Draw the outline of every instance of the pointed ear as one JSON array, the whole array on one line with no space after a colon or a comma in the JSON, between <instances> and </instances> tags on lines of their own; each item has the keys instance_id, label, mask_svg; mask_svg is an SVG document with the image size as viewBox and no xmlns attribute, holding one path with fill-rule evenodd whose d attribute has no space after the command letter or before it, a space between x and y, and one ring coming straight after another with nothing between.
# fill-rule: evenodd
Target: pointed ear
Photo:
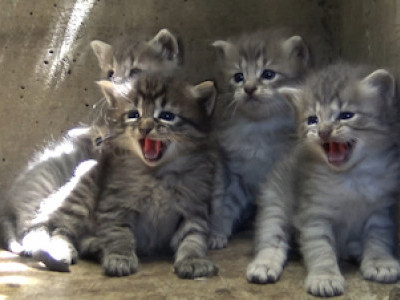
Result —
<instances>
[{"instance_id":1,"label":"pointed ear","mask_svg":"<svg viewBox=\"0 0 400 300\"><path fill-rule=\"evenodd\" d=\"M216 48L218 49L218 53L221 57L225 57L226 55L233 47L232 43L226 41L220 40L216 40L218 41L214 41L211 45Z\"/></svg>"},{"instance_id":2,"label":"pointed ear","mask_svg":"<svg viewBox=\"0 0 400 300\"><path fill-rule=\"evenodd\" d=\"M113 82L106 80L101 80L103 81L98 81L96 82L100 87L107 101L108 105L112 107L116 107L117 105L117 100L115 94L115 85Z\"/></svg>"},{"instance_id":3,"label":"pointed ear","mask_svg":"<svg viewBox=\"0 0 400 300\"><path fill-rule=\"evenodd\" d=\"M191 87L191 91L193 95L197 98L198 103L204 108L207 115L207 116L211 116L212 113L214 109L217 92L213 81L205 81L195 86Z\"/></svg>"},{"instance_id":4,"label":"pointed ear","mask_svg":"<svg viewBox=\"0 0 400 300\"><path fill-rule=\"evenodd\" d=\"M160 49L161 54L166 58L166 59L171 60L181 59L183 50L182 47L180 40L175 36L167 29L164 28L159 31L150 42L151 44L159 46L156 48Z\"/></svg>"},{"instance_id":5,"label":"pointed ear","mask_svg":"<svg viewBox=\"0 0 400 300\"><path fill-rule=\"evenodd\" d=\"M364 91L376 93L387 99L391 105L395 100L396 96L396 81L393 75L384 69L379 69L366 76L361 82L361 86Z\"/></svg>"},{"instance_id":6,"label":"pointed ear","mask_svg":"<svg viewBox=\"0 0 400 300\"><path fill-rule=\"evenodd\" d=\"M282 45L283 50L287 53L289 57L293 57L302 62L304 66L307 66L309 62L309 51L301 36L295 35L284 41Z\"/></svg>"},{"instance_id":7,"label":"pointed ear","mask_svg":"<svg viewBox=\"0 0 400 300\"><path fill-rule=\"evenodd\" d=\"M110 45L104 42L97 40L95 40L90 43L90 45L94 52L98 60L98 62L100 67L103 72L107 72L111 68L113 61L113 47Z\"/></svg>"}]
</instances>

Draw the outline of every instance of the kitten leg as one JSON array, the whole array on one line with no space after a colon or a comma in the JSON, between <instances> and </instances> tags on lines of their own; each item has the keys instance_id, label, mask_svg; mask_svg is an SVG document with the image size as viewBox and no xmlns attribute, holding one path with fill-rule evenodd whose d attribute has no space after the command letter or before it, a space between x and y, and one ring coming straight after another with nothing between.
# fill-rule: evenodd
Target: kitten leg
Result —
<instances>
[{"instance_id":1,"label":"kitten leg","mask_svg":"<svg viewBox=\"0 0 400 300\"><path fill-rule=\"evenodd\" d=\"M311 215L310 221L301 228L301 237L300 239L301 249L306 266L308 270L308 274L305 281L305 285L308 292L315 296L320 296L324 297L331 296L337 296L343 294L345 286L345 281L339 270L336 253L334 248L335 244L334 236L330 224L323 220L319 220L315 217Z\"/></svg>"},{"instance_id":2,"label":"kitten leg","mask_svg":"<svg viewBox=\"0 0 400 300\"><path fill-rule=\"evenodd\" d=\"M239 220L241 215L247 204L247 197L244 192L239 180L236 176L231 175L229 179L224 177L226 177L229 171L223 168L222 164L218 163L215 178L215 189L213 194L213 198L211 210L211 222L210 235L208 241L209 249L221 249L227 247L228 239L231 235L235 221ZM225 183L229 180L229 184Z\"/></svg>"},{"instance_id":3,"label":"kitten leg","mask_svg":"<svg viewBox=\"0 0 400 300\"><path fill-rule=\"evenodd\" d=\"M247 281L255 283L272 283L278 280L283 270L284 265L287 259L287 254L289 247L289 240L290 236L289 229L289 222L288 218L291 213L287 210L288 206L282 205L282 199L274 191L268 190L263 195L260 202L269 203L265 205L260 204L256 222L256 230L255 249L256 255L253 261L247 266Z\"/></svg>"},{"instance_id":4,"label":"kitten leg","mask_svg":"<svg viewBox=\"0 0 400 300\"><path fill-rule=\"evenodd\" d=\"M396 222L391 218L390 218L388 210L386 210L369 218L365 231L364 250L361 265L361 271L365 279L385 283L394 283L400 278L400 265L394 254L396 247L397 240L396 237ZM395 208L394 211L398 211Z\"/></svg>"},{"instance_id":5,"label":"kitten leg","mask_svg":"<svg viewBox=\"0 0 400 300\"><path fill-rule=\"evenodd\" d=\"M207 232L208 226L207 221L201 218L194 218L190 220L186 220L183 222L173 238L171 243L173 248L177 249L175 256L174 271L180 278L191 279L208 276L215 276L218 272L218 268L207 256Z\"/></svg>"}]
</instances>

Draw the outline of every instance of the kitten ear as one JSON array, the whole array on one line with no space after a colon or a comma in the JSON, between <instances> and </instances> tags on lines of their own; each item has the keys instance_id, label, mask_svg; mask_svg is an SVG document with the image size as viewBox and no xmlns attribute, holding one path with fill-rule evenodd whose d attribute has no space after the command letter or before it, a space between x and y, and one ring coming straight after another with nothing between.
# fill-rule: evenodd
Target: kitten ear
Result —
<instances>
[{"instance_id":1,"label":"kitten ear","mask_svg":"<svg viewBox=\"0 0 400 300\"><path fill-rule=\"evenodd\" d=\"M179 39L175 36L167 29L164 28L159 31L150 42L151 44L156 45L160 52L162 56L169 60L180 60L183 55L183 51L181 43Z\"/></svg>"},{"instance_id":2,"label":"kitten ear","mask_svg":"<svg viewBox=\"0 0 400 300\"><path fill-rule=\"evenodd\" d=\"M102 80L96 82L100 87L106 99L108 104L112 107L116 107L118 102L115 94L116 92L115 85L116 84L112 82L107 80Z\"/></svg>"},{"instance_id":3,"label":"kitten ear","mask_svg":"<svg viewBox=\"0 0 400 300\"><path fill-rule=\"evenodd\" d=\"M215 41L211 44L212 46L217 48L218 49L218 53L221 57L225 57L228 52L232 49L233 45L229 42L221 40L216 40L218 41Z\"/></svg>"},{"instance_id":4,"label":"kitten ear","mask_svg":"<svg viewBox=\"0 0 400 300\"><path fill-rule=\"evenodd\" d=\"M294 57L301 61L302 61L303 65L307 66L309 62L309 51L301 36L295 35L284 41L282 45L283 50L287 53L289 57Z\"/></svg>"},{"instance_id":5,"label":"kitten ear","mask_svg":"<svg viewBox=\"0 0 400 300\"><path fill-rule=\"evenodd\" d=\"M109 71L111 68L113 60L113 47L110 45L104 42L97 40L95 40L90 43L90 45L96 56L98 60L99 65L102 71L105 72Z\"/></svg>"},{"instance_id":6,"label":"kitten ear","mask_svg":"<svg viewBox=\"0 0 400 300\"><path fill-rule=\"evenodd\" d=\"M376 93L387 99L392 104L396 97L396 81L393 75L384 69L378 69L373 72L366 77L361 81L361 85L363 90L370 93L371 92Z\"/></svg>"},{"instance_id":7,"label":"kitten ear","mask_svg":"<svg viewBox=\"0 0 400 300\"><path fill-rule=\"evenodd\" d=\"M285 97L295 108L299 108L300 106L301 101L302 89L299 87L294 86L292 87L282 87L277 90L277 92Z\"/></svg>"},{"instance_id":8,"label":"kitten ear","mask_svg":"<svg viewBox=\"0 0 400 300\"><path fill-rule=\"evenodd\" d=\"M213 81L205 81L195 86L191 87L191 91L192 93L196 98L198 102L204 108L207 115L207 116L211 116L212 113L214 109L217 92Z\"/></svg>"}]
</instances>

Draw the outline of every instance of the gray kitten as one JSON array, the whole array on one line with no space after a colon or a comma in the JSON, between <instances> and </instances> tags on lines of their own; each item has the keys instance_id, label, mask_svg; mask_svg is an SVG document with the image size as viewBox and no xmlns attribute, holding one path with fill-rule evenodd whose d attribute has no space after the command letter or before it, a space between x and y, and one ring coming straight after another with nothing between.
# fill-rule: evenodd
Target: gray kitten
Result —
<instances>
[{"instance_id":1,"label":"gray kitten","mask_svg":"<svg viewBox=\"0 0 400 300\"><path fill-rule=\"evenodd\" d=\"M215 139L220 151L221 161L217 171L212 213L211 235L209 241L210 248L218 249L227 246L227 241L234 228L248 218L251 213L259 188L259 184L264 181L266 175L282 154L288 152L294 142L295 124L294 112L287 98L280 94L279 89L293 84L302 78L308 68L309 55L307 47L300 36L292 36L280 30L272 30L259 32L228 41L217 41L212 44L218 48L221 57L223 78L221 86L224 92L217 103L215 123Z\"/></svg>"},{"instance_id":2,"label":"gray kitten","mask_svg":"<svg viewBox=\"0 0 400 300\"><path fill-rule=\"evenodd\" d=\"M69 181L75 181L74 173L79 164L97 157L97 145L108 135L100 117L92 126L72 129L59 141L51 143L41 152L37 153L26 169L21 173L13 185L2 210L1 224L2 238L5 247L16 253L30 255L35 248L36 240L35 235L41 235L41 229L36 226L38 215L44 216L41 207L48 207L48 203L53 203L55 207L68 193L71 188ZM182 48L178 39L166 29L161 29L153 39L130 42L122 42L116 48L103 42L95 41L91 43L92 48L97 57L103 73L112 81L120 81L124 78L133 78L143 70L149 70L171 72L177 68L182 60ZM94 111L101 111L104 104L100 103Z\"/></svg>"},{"instance_id":3,"label":"gray kitten","mask_svg":"<svg viewBox=\"0 0 400 300\"><path fill-rule=\"evenodd\" d=\"M311 76L306 82L303 90L294 97L299 107L299 143L288 158L271 173L259 199L255 249L257 255L246 271L249 282L265 283L278 281L286 260L290 237L295 229L299 233L298 240L308 272L305 282L307 291L316 296L334 296L344 293L345 281L338 267L338 258L359 261L364 279L386 283L396 282L400 274L400 267L396 254L397 240L396 211L400 174L399 149L397 142L398 135L395 131L399 118L397 104L395 79L387 70L374 70L370 68L339 63L328 67Z\"/></svg>"},{"instance_id":4,"label":"gray kitten","mask_svg":"<svg viewBox=\"0 0 400 300\"><path fill-rule=\"evenodd\" d=\"M216 92L213 83L208 81L195 86L173 80L167 80L158 76L143 74L133 83L116 84L108 81L99 82L109 103L106 116L111 135L102 145L99 160L87 163L85 170L79 170L79 184L62 204L50 217L47 223L52 239L44 243L42 249L34 253L34 257L44 261L50 269L62 270L76 259L73 244L77 247L80 254L97 254L106 274L112 276L124 276L136 272L138 267L137 254L142 255L172 249L175 253L175 271L180 278L192 278L215 275L219 269L206 257L212 183L213 163L207 148L210 116L213 110Z\"/></svg>"}]
</instances>

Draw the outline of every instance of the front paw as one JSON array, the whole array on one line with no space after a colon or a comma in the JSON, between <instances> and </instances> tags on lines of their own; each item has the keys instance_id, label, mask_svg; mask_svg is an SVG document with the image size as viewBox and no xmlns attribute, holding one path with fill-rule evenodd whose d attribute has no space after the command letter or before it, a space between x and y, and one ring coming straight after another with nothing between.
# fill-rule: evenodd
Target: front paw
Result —
<instances>
[{"instance_id":1,"label":"front paw","mask_svg":"<svg viewBox=\"0 0 400 300\"><path fill-rule=\"evenodd\" d=\"M50 239L50 243L40 249L36 250L32 253L33 258L44 263L49 270L61 272L69 272L69 266L77 262L78 256L77 250L75 248L72 244L66 237L57 236Z\"/></svg>"},{"instance_id":2,"label":"front paw","mask_svg":"<svg viewBox=\"0 0 400 300\"><path fill-rule=\"evenodd\" d=\"M279 278L281 274L283 269L283 265L276 262L276 261L271 260L267 262L261 262L263 263L253 262L248 265L247 270L246 276L248 281L254 283L263 284L268 283L272 283L276 282Z\"/></svg>"},{"instance_id":3,"label":"front paw","mask_svg":"<svg viewBox=\"0 0 400 300\"><path fill-rule=\"evenodd\" d=\"M305 283L307 291L314 296L325 297L329 297L342 295L344 293L345 285L345 280L343 276L339 275L321 275L315 274L317 275L308 275L306 279L306 283Z\"/></svg>"},{"instance_id":4,"label":"front paw","mask_svg":"<svg viewBox=\"0 0 400 300\"><path fill-rule=\"evenodd\" d=\"M361 266L361 271L364 278L368 280L375 281L383 283L395 283L399 279L400 275L400 265L398 261L394 259L376 259L364 262L363 262Z\"/></svg>"},{"instance_id":5,"label":"front paw","mask_svg":"<svg viewBox=\"0 0 400 300\"><path fill-rule=\"evenodd\" d=\"M228 241L228 237L224 234L222 233L212 232L209 237L208 241L208 245L209 249L213 249L213 250L225 248L227 245Z\"/></svg>"},{"instance_id":6,"label":"front paw","mask_svg":"<svg viewBox=\"0 0 400 300\"><path fill-rule=\"evenodd\" d=\"M104 271L106 275L111 276L116 276L120 277L129 275L137 272L138 268L138 258L133 252L131 256L116 254L111 254L103 256L102 266Z\"/></svg>"},{"instance_id":7,"label":"front paw","mask_svg":"<svg viewBox=\"0 0 400 300\"><path fill-rule=\"evenodd\" d=\"M213 276L218 274L218 268L213 262L206 258L188 258L181 261L175 263L174 268L175 273L181 278L186 279L192 279L200 277L204 277Z\"/></svg>"}]
</instances>

